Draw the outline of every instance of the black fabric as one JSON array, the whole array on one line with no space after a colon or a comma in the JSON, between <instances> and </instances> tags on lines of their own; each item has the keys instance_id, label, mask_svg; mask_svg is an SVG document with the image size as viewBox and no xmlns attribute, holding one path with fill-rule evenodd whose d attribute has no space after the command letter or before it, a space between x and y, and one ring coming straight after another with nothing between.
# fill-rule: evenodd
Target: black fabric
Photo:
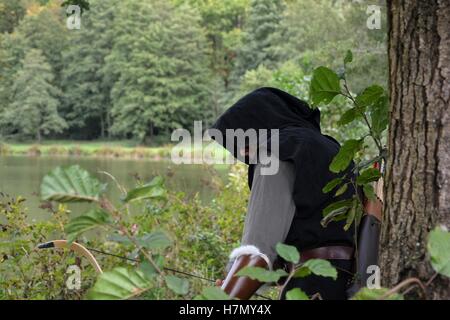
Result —
<instances>
[{"instance_id":1,"label":"black fabric","mask_svg":"<svg viewBox=\"0 0 450 320\"><path fill-rule=\"evenodd\" d=\"M329 165L340 148L339 143L331 137L321 134L320 125L320 111L316 109L311 109L306 102L298 99L287 93L275 88L261 88L246 95L224 113L212 127L221 131L225 137L225 129L279 129L279 160L293 162L295 169L295 179L293 191L293 197L296 207L296 213L285 243L296 246L299 251L329 245L348 245L353 246L353 230L343 231L345 221L337 222L332 222L325 228L321 226L322 210L329 204L338 200L351 198L354 193L353 188L349 187L345 193L338 197L334 198L334 192L324 194L321 189L337 175L329 171ZM248 176L251 189L254 165L250 165ZM236 157L236 150L232 150L234 154ZM222 145L226 145L225 139Z\"/></svg>"}]
</instances>

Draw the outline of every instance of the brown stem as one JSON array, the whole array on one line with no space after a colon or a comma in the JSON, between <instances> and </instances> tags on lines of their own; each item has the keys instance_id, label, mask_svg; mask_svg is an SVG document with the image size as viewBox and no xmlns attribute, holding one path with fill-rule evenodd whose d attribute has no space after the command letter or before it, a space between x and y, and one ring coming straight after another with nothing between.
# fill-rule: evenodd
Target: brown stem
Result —
<instances>
[{"instance_id":1,"label":"brown stem","mask_svg":"<svg viewBox=\"0 0 450 320\"><path fill-rule=\"evenodd\" d=\"M371 125L370 124L366 115L364 112L361 112L361 114L369 130L371 138L372 138L376 145L378 149L380 154L381 154L383 149L381 143L376 139ZM346 79L344 79L344 88L346 89L347 93L348 94L343 94L352 101L356 108L358 108L358 104L352 95L348 87Z\"/></svg>"},{"instance_id":2,"label":"brown stem","mask_svg":"<svg viewBox=\"0 0 450 320\"><path fill-rule=\"evenodd\" d=\"M379 296L378 300L383 300L390 296L391 295L398 292L399 290L408 285L412 283L417 284L421 289L424 298L426 299L427 293L426 294L426 289L422 281L417 278L413 277L415 278L408 278L401 282L393 288L389 290L384 294L380 297Z\"/></svg>"},{"instance_id":3,"label":"brown stem","mask_svg":"<svg viewBox=\"0 0 450 320\"><path fill-rule=\"evenodd\" d=\"M158 266L152 258L144 248L138 243L136 238L130 234L128 230L125 225L121 224L119 224L119 229L136 247L144 256L150 263L160 275L164 275L164 273ZM112 216L115 219L119 222L121 222L121 218L119 213L112 203L107 199L106 198L102 198L100 202L102 208L108 211Z\"/></svg>"}]
</instances>

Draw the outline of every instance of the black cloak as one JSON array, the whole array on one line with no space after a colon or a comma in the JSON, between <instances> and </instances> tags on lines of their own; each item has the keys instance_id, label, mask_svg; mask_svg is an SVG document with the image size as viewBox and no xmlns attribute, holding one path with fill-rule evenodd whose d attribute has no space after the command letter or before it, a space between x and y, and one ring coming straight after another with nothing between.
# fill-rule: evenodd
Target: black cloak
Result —
<instances>
[{"instance_id":1,"label":"black cloak","mask_svg":"<svg viewBox=\"0 0 450 320\"><path fill-rule=\"evenodd\" d=\"M326 194L321 191L330 180L343 175L330 172L329 165L341 146L335 139L321 133L320 124L320 111L309 107L307 103L279 89L266 87L255 90L242 98L232 106L217 120L211 129L217 129L225 136L225 129L257 129L279 129L279 160L293 162L295 170L295 179L293 191L293 198L297 209L285 243L296 246L299 251L330 245L348 245L353 246L353 227L344 232L345 221L329 223L327 227L321 226L322 211L326 206L336 201L351 198L355 192L353 188L349 187L346 192L338 197L334 197L335 190ZM254 166L250 163L248 173L249 188L251 188ZM237 157L237 150L229 150ZM349 176L352 168L353 164L347 169ZM226 146L225 139L221 143Z\"/></svg>"}]
</instances>

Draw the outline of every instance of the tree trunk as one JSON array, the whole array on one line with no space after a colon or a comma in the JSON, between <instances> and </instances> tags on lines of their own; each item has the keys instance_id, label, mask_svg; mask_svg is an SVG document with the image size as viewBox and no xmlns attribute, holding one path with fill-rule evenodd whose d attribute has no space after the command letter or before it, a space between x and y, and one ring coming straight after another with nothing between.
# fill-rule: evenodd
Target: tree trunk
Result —
<instances>
[{"instance_id":1,"label":"tree trunk","mask_svg":"<svg viewBox=\"0 0 450 320\"><path fill-rule=\"evenodd\" d=\"M109 110L107 110L106 113L106 124L107 138L110 139L111 139L111 134L110 130L111 126L111 115Z\"/></svg>"},{"instance_id":2,"label":"tree trunk","mask_svg":"<svg viewBox=\"0 0 450 320\"><path fill-rule=\"evenodd\" d=\"M41 130L39 129L37 129L36 136L37 143L40 144L42 139Z\"/></svg>"},{"instance_id":3,"label":"tree trunk","mask_svg":"<svg viewBox=\"0 0 450 320\"><path fill-rule=\"evenodd\" d=\"M103 115L104 114L100 114L100 127L101 131L100 135L101 139L104 139L105 137L105 121Z\"/></svg>"},{"instance_id":4,"label":"tree trunk","mask_svg":"<svg viewBox=\"0 0 450 320\"><path fill-rule=\"evenodd\" d=\"M440 224L450 228L450 128L448 107L450 103L450 0L440 0L414 1L408 0L392 0L387 2L388 8L389 32L389 52L391 110L388 146L389 150L385 189L386 199L380 251L380 260L382 272L382 282L384 286L391 287L407 277L414 276L425 282L434 275L426 251L426 244L429 231ZM450 298L450 282L448 278L436 277L428 289L428 298L437 299Z\"/></svg>"}]
</instances>

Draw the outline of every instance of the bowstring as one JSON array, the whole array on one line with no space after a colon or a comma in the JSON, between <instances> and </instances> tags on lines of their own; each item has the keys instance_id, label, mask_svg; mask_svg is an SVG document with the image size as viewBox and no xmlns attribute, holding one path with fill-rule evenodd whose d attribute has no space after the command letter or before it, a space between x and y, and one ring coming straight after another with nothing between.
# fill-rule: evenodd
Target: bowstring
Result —
<instances>
[{"instance_id":1,"label":"bowstring","mask_svg":"<svg viewBox=\"0 0 450 320\"><path fill-rule=\"evenodd\" d=\"M182 271L175 269L166 267L162 268L167 271L175 273L182 274L189 277L196 278L202 280L207 281L211 283L216 283L216 280L208 278L194 274L188 272ZM111 256L120 259L133 262L142 262L138 259L135 259L107 252L93 248L89 248L87 247L88 250L99 254ZM268 300L273 300L270 298L259 294L255 294L255 296Z\"/></svg>"}]
</instances>

